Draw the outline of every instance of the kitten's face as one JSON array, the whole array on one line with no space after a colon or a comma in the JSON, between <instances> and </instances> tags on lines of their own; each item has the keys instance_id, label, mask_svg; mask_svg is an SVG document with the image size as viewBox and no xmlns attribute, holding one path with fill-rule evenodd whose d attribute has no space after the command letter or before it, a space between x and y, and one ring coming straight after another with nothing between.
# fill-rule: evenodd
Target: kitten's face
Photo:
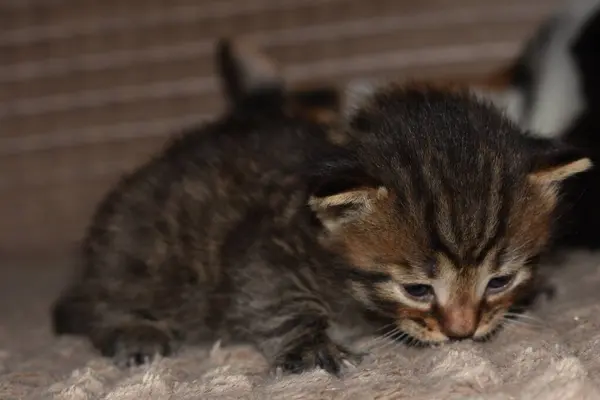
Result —
<instances>
[{"instance_id":1,"label":"kitten's face","mask_svg":"<svg viewBox=\"0 0 600 400\"><path fill-rule=\"evenodd\" d=\"M406 217L407 209L398 206L394 193L381 189L373 195L368 215L333 229L323 240L328 247L343 255L353 267L363 273L349 283L353 295L369 309L393 320L400 331L421 342L433 344L459 338L484 339L497 329L507 312L521 297L529 292L534 272L528 261L539 253L547 239L550 225L553 202L532 185L524 191L507 215L506 231L499 235L503 224L499 220L491 219L472 226L473 234L462 235L456 231L461 227L455 216L441 217L434 221L430 220L421 208L412 209L413 217ZM490 215L494 215L496 207L490 203Z\"/></svg>"},{"instance_id":2,"label":"kitten's face","mask_svg":"<svg viewBox=\"0 0 600 400\"><path fill-rule=\"evenodd\" d=\"M392 320L400 331L421 342L434 343L463 338L484 339L498 329L509 310L531 294L535 273L532 260L541 253L550 235L557 190L561 181L590 167L590 160L553 147L550 143L530 140L490 108L463 96L425 89L403 91L388 88L357 112L354 127L364 131L351 157L326 163L326 179L313 193L310 204L324 228L321 240L325 247L346 259L348 269L347 279L353 295L369 309Z\"/></svg>"}]
</instances>

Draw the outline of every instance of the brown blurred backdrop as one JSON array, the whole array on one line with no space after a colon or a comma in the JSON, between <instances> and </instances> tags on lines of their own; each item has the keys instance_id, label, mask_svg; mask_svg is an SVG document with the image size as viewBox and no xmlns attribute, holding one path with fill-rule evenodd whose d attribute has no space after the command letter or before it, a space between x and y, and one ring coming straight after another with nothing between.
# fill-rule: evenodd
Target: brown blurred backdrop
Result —
<instances>
[{"instance_id":1,"label":"brown blurred backdrop","mask_svg":"<svg viewBox=\"0 0 600 400\"><path fill-rule=\"evenodd\" d=\"M61 254L78 242L96 203L121 174L132 169L160 147L178 128L198 122L220 111L223 102L213 72L213 40L221 35L244 34L252 36L283 66L286 77L293 82L328 80L341 82L356 77L386 76L409 77L474 77L491 71L516 53L527 36L556 5L556 0L141 0L0 0L0 256Z\"/></svg>"}]
</instances>

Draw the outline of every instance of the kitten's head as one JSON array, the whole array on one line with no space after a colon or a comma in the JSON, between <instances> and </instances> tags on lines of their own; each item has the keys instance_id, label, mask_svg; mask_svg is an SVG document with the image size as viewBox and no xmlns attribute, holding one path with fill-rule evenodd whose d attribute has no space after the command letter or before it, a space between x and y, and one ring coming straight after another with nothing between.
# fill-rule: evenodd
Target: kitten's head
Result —
<instances>
[{"instance_id":1,"label":"kitten's head","mask_svg":"<svg viewBox=\"0 0 600 400\"><path fill-rule=\"evenodd\" d=\"M401 331L422 342L433 343L455 338L485 338L497 328L508 310L529 294L536 270L531 261L542 251L550 236L558 187L563 180L590 167L590 161L547 141L527 136L496 111L468 95L427 88L407 88L389 87L377 90L354 104L347 116L347 128L358 133L355 143L322 161L315 177L310 205L323 227L321 240L324 246L345 258L346 276L354 296L368 308L393 320Z\"/></svg>"},{"instance_id":2,"label":"kitten's head","mask_svg":"<svg viewBox=\"0 0 600 400\"><path fill-rule=\"evenodd\" d=\"M279 66L249 40L223 38L217 43L216 58L217 63L216 68L222 85L226 100L232 110L268 113L291 113L317 123L326 124L332 124L337 121L338 110L340 103L340 92L338 88L332 85L322 85L318 84L301 86L291 86L285 81Z\"/></svg>"}]
</instances>

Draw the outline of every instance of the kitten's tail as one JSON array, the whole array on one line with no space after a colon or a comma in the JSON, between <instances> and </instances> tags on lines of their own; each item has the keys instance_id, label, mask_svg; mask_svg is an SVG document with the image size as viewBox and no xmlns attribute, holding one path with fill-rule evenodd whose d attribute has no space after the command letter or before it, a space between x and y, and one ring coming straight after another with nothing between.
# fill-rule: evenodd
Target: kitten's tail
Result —
<instances>
[{"instance_id":1,"label":"kitten's tail","mask_svg":"<svg viewBox=\"0 0 600 400\"><path fill-rule=\"evenodd\" d=\"M285 95L285 84L278 67L255 46L250 41L230 38L222 38L217 42L216 53L216 69L220 78L225 97L231 109L235 111L278 111L283 107Z\"/></svg>"}]
</instances>

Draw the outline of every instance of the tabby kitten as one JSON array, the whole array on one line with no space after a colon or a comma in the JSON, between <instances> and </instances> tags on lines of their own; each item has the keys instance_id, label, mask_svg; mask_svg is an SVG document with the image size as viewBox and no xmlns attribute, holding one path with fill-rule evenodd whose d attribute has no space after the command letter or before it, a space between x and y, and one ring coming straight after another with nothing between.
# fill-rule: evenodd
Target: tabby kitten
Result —
<instances>
[{"instance_id":1,"label":"tabby kitten","mask_svg":"<svg viewBox=\"0 0 600 400\"><path fill-rule=\"evenodd\" d=\"M170 354L181 343L196 343L217 338L253 343L273 367L295 373L319 367L337 375L347 363L358 363L360 356L332 337L329 328L359 324L372 332L391 325L397 333L425 344L468 338L485 339L499 328L507 311L529 299L536 287L537 268L533 260L542 251L551 232L557 189L563 179L589 168L590 161L546 141L529 138L493 109L468 95L433 89L389 86L357 99L345 113L347 131L359 134L342 149L324 138L321 125L283 114L233 113L179 138L158 156L122 180L99 207L83 244L81 273L54 306L53 316L56 333L86 335L99 350L122 363L139 363L157 353Z\"/></svg>"}]
</instances>

